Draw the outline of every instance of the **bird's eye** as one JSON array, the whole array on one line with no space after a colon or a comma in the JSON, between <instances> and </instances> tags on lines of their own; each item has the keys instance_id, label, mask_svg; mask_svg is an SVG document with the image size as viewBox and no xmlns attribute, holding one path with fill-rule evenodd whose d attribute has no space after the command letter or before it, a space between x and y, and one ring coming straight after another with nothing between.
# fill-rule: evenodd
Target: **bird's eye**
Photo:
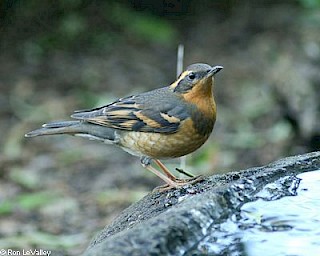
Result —
<instances>
[{"instance_id":1,"label":"bird's eye","mask_svg":"<svg viewBox=\"0 0 320 256\"><path fill-rule=\"evenodd\" d=\"M192 73L188 75L188 77L190 80L194 80L196 77L197 76L193 73Z\"/></svg>"}]
</instances>

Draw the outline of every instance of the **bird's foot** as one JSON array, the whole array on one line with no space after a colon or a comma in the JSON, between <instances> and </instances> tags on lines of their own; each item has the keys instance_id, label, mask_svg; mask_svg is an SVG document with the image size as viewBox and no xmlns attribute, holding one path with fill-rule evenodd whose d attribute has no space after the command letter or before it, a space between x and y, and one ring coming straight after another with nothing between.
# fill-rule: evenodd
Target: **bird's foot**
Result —
<instances>
[{"instance_id":1,"label":"bird's foot","mask_svg":"<svg viewBox=\"0 0 320 256\"><path fill-rule=\"evenodd\" d=\"M175 189L180 188L186 185L192 185L204 180L205 178L205 176L201 175L197 176L194 176L196 177L186 179L176 178L173 180L174 186L167 184L156 187L153 191L154 192L163 192L167 191L171 189Z\"/></svg>"}]
</instances>

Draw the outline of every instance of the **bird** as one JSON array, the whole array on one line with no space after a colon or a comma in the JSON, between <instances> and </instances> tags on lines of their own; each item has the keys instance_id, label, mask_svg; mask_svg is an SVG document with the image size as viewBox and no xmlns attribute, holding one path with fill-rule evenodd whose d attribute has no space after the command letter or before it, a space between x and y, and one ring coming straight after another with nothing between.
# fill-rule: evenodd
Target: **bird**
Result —
<instances>
[{"instance_id":1,"label":"bird","mask_svg":"<svg viewBox=\"0 0 320 256\"><path fill-rule=\"evenodd\" d=\"M167 86L142 93L125 97L103 106L95 108L75 111L70 117L74 120L62 121L56 121L43 124L41 128L26 133L25 137L66 134L85 138L117 146L129 153L140 158L142 166L156 175L165 182L167 189L178 188L191 182L195 178L187 179L180 179L173 175L160 160L176 158L192 153L203 145L207 140L212 132L216 119L216 105L214 97L214 76L224 68L220 66L211 66L200 62L189 66L182 72L174 82ZM160 170L154 167L152 163L156 164Z\"/></svg>"}]
</instances>

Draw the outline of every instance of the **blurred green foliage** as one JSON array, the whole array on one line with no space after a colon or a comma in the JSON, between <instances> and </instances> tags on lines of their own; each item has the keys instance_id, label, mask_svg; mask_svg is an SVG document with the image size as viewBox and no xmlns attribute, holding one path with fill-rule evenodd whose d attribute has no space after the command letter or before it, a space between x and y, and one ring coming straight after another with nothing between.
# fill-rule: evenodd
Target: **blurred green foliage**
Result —
<instances>
[{"instance_id":1,"label":"blurred green foliage","mask_svg":"<svg viewBox=\"0 0 320 256\"><path fill-rule=\"evenodd\" d=\"M131 34L138 38L143 39L147 41L152 41L160 43L172 43L176 36L176 32L170 24L165 20L150 14L146 13L140 13L137 16L137 12L123 5L116 3L115 2L111 8L111 13L110 20L114 23L120 26L127 34Z\"/></svg>"},{"instance_id":2,"label":"blurred green foliage","mask_svg":"<svg viewBox=\"0 0 320 256\"><path fill-rule=\"evenodd\" d=\"M8 214L12 213L18 209L22 210L29 211L40 208L40 207L51 203L55 200L56 200L61 197L50 192L35 192L33 193L25 193L18 196L14 198L6 200L1 202L0 207L0 214Z\"/></svg>"},{"instance_id":3,"label":"blurred green foliage","mask_svg":"<svg viewBox=\"0 0 320 256\"><path fill-rule=\"evenodd\" d=\"M26 175L26 171L24 168L14 167L10 170L9 174L10 180L16 184L18 184L22 187L27 189L30 190L41 187L41 182L39 182L39 178L35 174L31 172Z\"/></svg>"},{"instance_id":4,"label":"blurred green foliage","mask_svg":"<svg viewBox=\"0 0 320 256\"><path fill-rule=\"evenodd\" d=\"M320 0L299 0L300 4L305 8L320 8Z\"/></svg>"},{"instance_id":5,"label":"blurred green foliage","mask_svg":"<svg viewBox=\"0 0 320 256\"><path fill-rule=\"evenodd\" d=\"M93 1L67 0L69 1L56 1L52 2L40 1L20 1L4 4L7 9L1 22L6 32L17 29L25 24L29 24L29 30L24 30L19 34L12 33L14 43L19 43L19 49L26 55L30 55L30 59L36 57L40 58L45 53L51 50L66 49L69 51L76 50L80 50L85 51L111 47L114 43L121 42L128 40L132 42L168 44L174 43L177 37L177 32L173 26L166 20L158 16L146 11L138 11L134 9L130 3L118 1L105 1L97 3ZM23 39L22 45L18 41L19 38ZM12 17L20 17L16 20Z\"/></svg>"},{"instance_id":6,"label":"blurred green foliage","mask_svg":"<svg viewBox=\"0 0 320 256\"><path fill-rule=\"evenodd\" d=\"M46 250L59 250L66 249L74 247L79 246L83 240L83 234L69 235L56 235L50 234L43 232L30 232L23 234L9 237L5 237L0 239L0 248L28 248L31 246L39 246L42 248L46 248Z\"/></svg>"}]
</instances>

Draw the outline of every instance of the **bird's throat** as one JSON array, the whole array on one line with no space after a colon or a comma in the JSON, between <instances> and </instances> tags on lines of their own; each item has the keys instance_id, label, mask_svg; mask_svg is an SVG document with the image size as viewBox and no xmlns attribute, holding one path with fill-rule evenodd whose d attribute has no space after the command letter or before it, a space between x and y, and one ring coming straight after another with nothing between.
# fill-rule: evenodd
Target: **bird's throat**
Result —
<instances>
[{"instance_id":1,"label":"bird's throat","mask_svg":"<svg viewBox=\"0 0 320 256\"><path fill-rule=\"evenodd\" d=\"M188 92L184 94L183 95L183 99L184 98L186 102L190 103L197 107L200 112L206 117L211 119L215 119L216 115L216 106L213 94L213 86L211 80L210 83L196 85Z\"/></svg>"}]
</instances>

